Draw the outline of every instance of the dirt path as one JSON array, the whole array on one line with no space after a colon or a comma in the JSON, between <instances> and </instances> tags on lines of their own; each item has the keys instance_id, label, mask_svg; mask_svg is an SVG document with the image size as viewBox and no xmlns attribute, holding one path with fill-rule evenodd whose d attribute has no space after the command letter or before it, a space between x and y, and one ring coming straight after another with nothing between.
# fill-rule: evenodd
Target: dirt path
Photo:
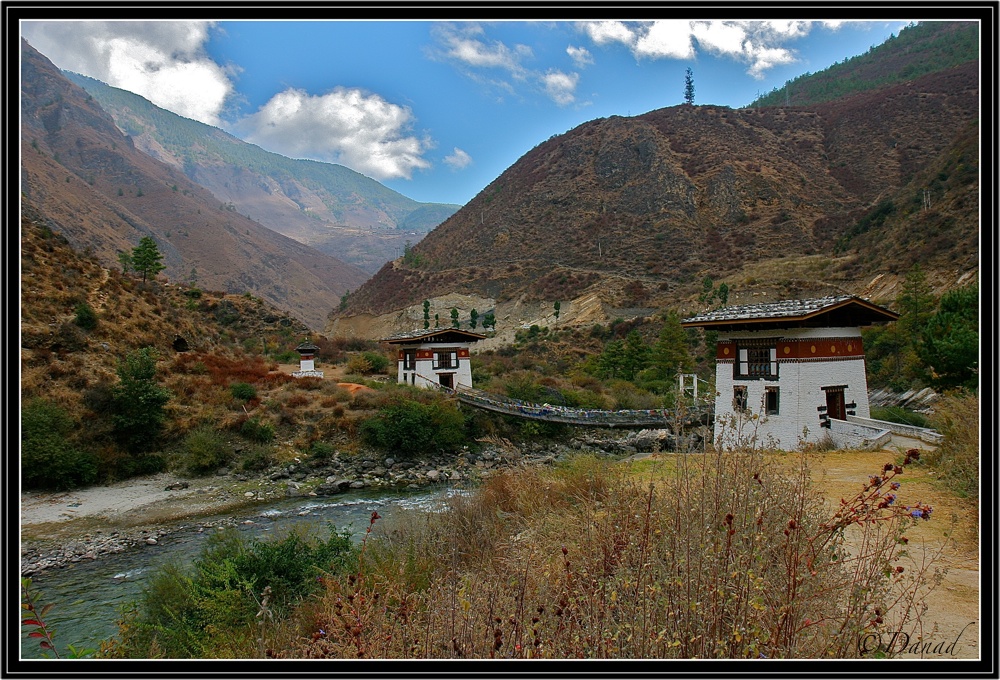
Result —
<instances>
[{"instance_id":1,"label":"dirt path","mask_svg":"<svg viewBox=\"0 0 1000 680\"><path fill-rule=\"evenodd\" d=\"M918 465L909 465L899 479L898 502L908 505L926 503L933 507L932 520L914 525L907 533L911 553L916 559L925 548L928 555L941 552L933 566L947 572L927 601L928 609L923 615L923 644L932 643L924 654L905 654L904 657L977 659L980 653L980 586L979 527L975 505L971 501L959 498L936 480L934 471ZM874 452L828 452L812 456L809 462L811 474L833 508L842 497L848 499L860 492L869 476L879 474L884 464L901 462L902 447ZM896 440L896 445L914 443ZM951 653L945 653L952 641Z\"/></svg>"}]
</instances>

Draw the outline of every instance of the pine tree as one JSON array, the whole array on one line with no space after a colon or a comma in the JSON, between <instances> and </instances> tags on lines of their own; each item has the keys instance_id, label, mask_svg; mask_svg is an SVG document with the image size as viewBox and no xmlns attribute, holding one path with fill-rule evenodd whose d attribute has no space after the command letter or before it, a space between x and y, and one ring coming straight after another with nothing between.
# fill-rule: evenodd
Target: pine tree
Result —
<instances>
[{"instance_id":1,"label":"pine tree","mask_svg":"<svg viewBox=\"0 0 1000 680\"><path fill-rule=\"evenodd\" d=\"M128 274L132 266L132 254L126 251L117 251L117 257L122 269L122 274Z\"/></svg>"},{"instance_id":2,"label":"pine tree","mask_svg":"<svg viewBox=\"0 0 1000 680\"><path fill-rule=\"evenodd\" d=\"M670 380L679 372L685 372L691 369L693 362L688 349L687 338L685 332L680 323L680 316L672 310L667 313L664 325L661 331L657 342L654 347L652 361L660 378Z\"/></svg>"},{"instance_id":3,"label":"pine tree","mask_svg":"<svg viewBox=\"0 0 1000 680\"><path fill-rule=\"evenodd\" d=\"M979 304L978 285L973 285L950 291L941 297L939 309L928 321L922 335L919 350L921 359L932 369L932 383L941 390L962 387L973 389L978 385L979 327Z\"/></svg>"},{"instance_id":4,"label":"pine tree","mask_svg":"<svg viewBox=\"0 0 1000 680\"><path fill-rule=\"evenodd\" d=\"M626 337L624 347L624 352L621 377L626 380L634 380L639 373L649 365L651 352L650 348L645 343L638 331L632 330Z\"/></svg>"},{"instance_id":5,"label":"pine tree","mask_svg":"<svg viewBox=\"0 0 1000 680\"><path fill-rule=\"evenodd\" d=\"M134 271L141 273L143 282L147 281L147 276L151 279L155 279L156 275L166 267L162 264L163 256L159 251L155 242L151 237L145 236L141 238L138 246L133 249L131 258Z\"/></svg>"},{"instance_id":6,"label":"pine tree","mask_svg":"<svg viewBox=\"0 0 1000 680\"><path fill-rule=\"evenodd\" d=\"M693 105L695 96L695 92L692 69L687 67L685 76L684 101L686 104Z\"/></svg>"},{"instance_id":7,"label":"pine tree","mask_svg":"<svg viewBox=\"0 0 1000 680\"><path fill-rule=\"evenodd\" d=\"M115 436L126 450L132 453L148 450L155 444L166 418L164 407L171 397L170 393L156 383L156 350L151 347L144 347L128 354L120 361L116 371L120 381L112 390L111 410Z\"/></svg>"},{"instance_id":8,"label":"pine tree","mask_svg":"<svg viewBox=\"0 0 1000 680\"><path fill-rule=\"evenodd\" d=\"M925 274L919 264L915 264L906 275L900 292L896 299L896 304L900 313L898 324L905 335L915 340L916 336L923 330L934 311L935 301L932 289L927 282Z\"/></svg>"}]
</instances>

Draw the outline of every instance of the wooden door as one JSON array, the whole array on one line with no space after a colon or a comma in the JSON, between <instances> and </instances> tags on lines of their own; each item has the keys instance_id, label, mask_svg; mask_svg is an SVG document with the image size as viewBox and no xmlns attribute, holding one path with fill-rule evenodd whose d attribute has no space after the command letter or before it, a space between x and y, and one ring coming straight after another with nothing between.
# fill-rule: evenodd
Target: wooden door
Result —
<instances>
[{"instance_id":1,"label":"wooden door","mask_svg":"<svg viewBox=\"0 0 1000 680\"><path fill-rule=\"evenodd\" d=\"M844 388L841 387L837 388L826 388L827 415L831 418L841 420L846 420L846 414Z\"/></svg>"}]
</instances>

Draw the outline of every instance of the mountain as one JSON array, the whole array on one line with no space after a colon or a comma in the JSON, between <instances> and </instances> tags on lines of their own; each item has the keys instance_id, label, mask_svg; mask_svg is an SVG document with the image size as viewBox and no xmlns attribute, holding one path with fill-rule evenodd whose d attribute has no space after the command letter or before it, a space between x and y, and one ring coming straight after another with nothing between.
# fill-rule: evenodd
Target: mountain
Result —
<instances>
[{"instance_id":1,"label":"mountain","mask_svg":"<svg viewBox=\"0 0 1000 680\"><path fill-rule=\"evenodd\" d=\"M366 272L266 228L222 202L175 167L163 163L138 150L91 95L67 80L49 60L22 40L21 99L21 209L36 211L50 228L63 234L77 248L97 256L108 265L117 265L117 251L130 251L144 235L153 237L164 256L165 276L176 281L194 281L207 289L254 294L290 312L313 328L321 327L330 308L338 304L345 293L358 287L369 276Z\"/></svg>"},{"instance_id":2,"label":"mountain","mask_svg":"<svg viewBox=\"0 0 1000 680\"><path fill-rule=\"evenodd\" d=\"M340 165L287 158L247 143L219 129L166 111L139 96L85 76L65 71L64 75L89 93L114 119L117 126L132 139L136 147L210 190L220 202L278 232L372 273L403 250L407 242L414 242L457 211L459 205L416 202L367 177Z\"/></svg>"},{"instance_id":3,"label":"mountain","mask_svg":"<svg viewBox=\"0 0 1000 680\"><path fill-rule=\"evenodd\" d=\"M750 107L769 106L807 105L835 99L864 90L878 89L966 63L977 59L979 52L979 25L972 22L949 22L941 21L916 24L909 26L879 46L874 46L864 53L835 64L819 73L806 73L785 83L781 89L776 88L755 100Z\"/></svg>"},{"instance_id":4,"label":"mountain","mask_svg":"<svg viewBox=\"0 0 1000 680\"><path fill-rule=\"evenodd\" d=\"M666 307L695 309L704 287L727 283L730 303L838 292L862 294L892 301L896 282L917 262L940 289L967 279L978 271L978 173L979 65L977 60L808 106L745 108L680 105L629 118L615 116L588 122L531 149L459 211L398 260L386 265L332 314L327 332L377 334L418 326L423 299L437 309L457 306L464 320L474 305L480 314L495 307L500 326L554 323L553 305L561 301L560 323L596 323ZM886 64L906 71L908 60L892 50L881 52Z\"/></svg>"}]
</instances>

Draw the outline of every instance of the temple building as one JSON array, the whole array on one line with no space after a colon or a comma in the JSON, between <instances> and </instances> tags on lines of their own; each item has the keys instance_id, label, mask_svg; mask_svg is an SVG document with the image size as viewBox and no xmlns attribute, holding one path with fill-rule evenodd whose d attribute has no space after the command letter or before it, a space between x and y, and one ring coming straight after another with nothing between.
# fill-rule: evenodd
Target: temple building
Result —
<instances>
[{"instance_id":1,"label":"temple building","mask_svg":"<svg viewBox=\"0 0 1000 680\"><path fill-rule=\"evenodd\" d=\"M470 361L470 348L473 343L487 336L455 328L443 328L399 334L381 340L398 347L398 382L421 387L439 386L457 390L460 386L472 388L472 375Z\"/></svg>"},{"instance_id":2,"label":"temple building","mask_svg":"<svg viewBox=\"0 0 1000 680\"><path fill-rule=\"evenodd\" d=\"M722 308L682 320L681 327L718 331L714 436L717 446L728 448L749 444L789 450L830 438L838 448L875 448L883 445L892 434L876 421L871 422L861 327L895 321L899 314L855 296L843 295L815 299L783 301Z\"/></svg>"}]
</instances>

